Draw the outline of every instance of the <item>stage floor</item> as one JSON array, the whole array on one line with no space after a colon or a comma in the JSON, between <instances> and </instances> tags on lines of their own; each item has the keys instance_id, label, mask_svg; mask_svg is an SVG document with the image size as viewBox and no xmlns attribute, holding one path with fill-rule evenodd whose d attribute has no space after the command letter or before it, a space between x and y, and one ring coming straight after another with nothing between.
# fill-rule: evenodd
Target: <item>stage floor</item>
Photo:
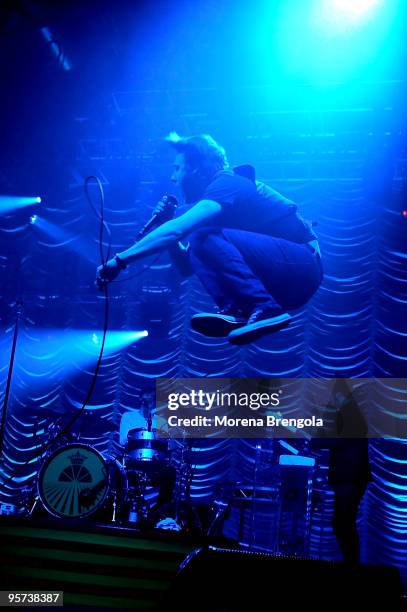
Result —
<instances>
[{"instance_id":1,"label":"stage floor","mask_svg":"<svg viewBox=\"0 0 407 612\"><path fill-rule=\"evenodd\" d=\"M67 523L60 520L42 519L18 520L0 516L1 590L43 590L64 592L64 606L87 606L117 609L124 608L141 609L153 609L165 598L165 594L182 560L195 548L203 544L202 540L174 532L161 531L145 532L113 525L83 523Z\"/></svg>"},{"instance_id":2,"label":"stage floor","mask_svg":"<svg viewBox=\"0 0 407 612\"><path fill-rule=\"evenodd\" d=\"M209 548L218 566L212 561L205 567L208 539L177 532L155 530L148 532L112 524L100 524L83 521L69 522L49 517L37 517L28 519L1 516L0 521L0 591L64 591L64 610L76 610L88 607L103 609L167 610L174 608L174 600L188 609L199 608L203 576L207 576L208 584L203 593L230 569L229 586L232 590L246 585L244 580L236 581L236 572L255 571L247 587L253 595L253 585L259 568L266 568L263 587L267 589L269 572L273 575L275 588L286 581L296 583L299 579L331 584L329 600L338 585L343 583L348 568L341 563L296 557L267 555L244 551L229 541L210 539L215 548ZM359 568L362 598L370 594L365 581L383 582L383 588L377 592L394 603L400 594L398 572L392 568L365 565ZM194 555L194 561L201 556L202 567L195 563L199 586L177 579L178 589L169 589L182 562L193 550L203 547L202 555ZM405 601L395 608L388 604L387 609L407 610ZM304 586L304 592L311 596L315 589L306 590Z\"/></svg>"}]
</instances>

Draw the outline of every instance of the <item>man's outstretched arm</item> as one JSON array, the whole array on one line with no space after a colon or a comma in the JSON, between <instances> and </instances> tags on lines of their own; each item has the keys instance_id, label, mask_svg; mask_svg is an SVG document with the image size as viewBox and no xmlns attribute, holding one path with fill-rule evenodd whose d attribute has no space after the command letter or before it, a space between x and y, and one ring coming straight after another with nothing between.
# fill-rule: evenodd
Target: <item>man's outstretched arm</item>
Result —
<instances>
[{"instance_id":1,"label":"man's outstretched arm","mask_svg":"<svg viewBox=\"0 0 407 612\"><path fill-rule=\"evenodd\" d=\"M171 220L158 227L128 249L118 254L119 258L126 264L130 263L135 260L141 257L146 256L163 249L180 240L195 229L200 225L210 220L220 213L222 207L217 202L210 200L202 200L181 216Z\"/></svg>"},{"instance_id":2,"label":"man's outstretched arm","mask_svg":"<svg viewBox=\"0 0 407 612\"><path fill-rule=\"evenodd\" d=\"M117 259L113 258L107 262L106 266L100 266L97 270L97 282L99 286L105 281L112 281L120 272L121 268L134 261L169 247L202 225L215 219L221 213L221 205L213 200L202 200L194 206L180 217L171 220L158 227L128 249L117 254Z\"/></svg>"}]
</instances>

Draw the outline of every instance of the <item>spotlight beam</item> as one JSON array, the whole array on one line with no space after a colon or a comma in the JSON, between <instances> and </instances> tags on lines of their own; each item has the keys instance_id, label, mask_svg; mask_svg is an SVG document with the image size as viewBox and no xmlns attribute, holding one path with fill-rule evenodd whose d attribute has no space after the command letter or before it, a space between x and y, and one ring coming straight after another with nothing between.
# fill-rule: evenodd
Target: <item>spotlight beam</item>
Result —
<instances>
[{"instance_id":1,"label":"spotlight beam","mask_svg":"<svg viewBox=\"0 0 407 612\"><path fill-rule=\"evenodd\" d=\"M18 351L16 355L16 373L20 383L19 388L14 388L14 394L21 399L28 389L37 393L52 388L62 378L66 380L71 376L75 376L81 371L85 373L86 369L98 360L103 331L68 329L64 330L48 328L31 328L20 335L18 343ZM148 336L148 330L132 331L118 331L114 330L107 333L104 349L104 359L118 353L133 344ZM8 353L8 340L5 330L0 330L0 337L4 338L0 345L0 355Z\"/></svg>"},{"instance_id":2,"label":"spotlight beam","mask_svg":"<svg viewBox=\"0 0 407 612\"><path fill-rule=\"evenodd\" d=\"M0 195L0 214L6 214L14 210L18 210L22 208L42 203L41 202L41 197L37 196L20 196Z\"/></svg>"}]
</instances>

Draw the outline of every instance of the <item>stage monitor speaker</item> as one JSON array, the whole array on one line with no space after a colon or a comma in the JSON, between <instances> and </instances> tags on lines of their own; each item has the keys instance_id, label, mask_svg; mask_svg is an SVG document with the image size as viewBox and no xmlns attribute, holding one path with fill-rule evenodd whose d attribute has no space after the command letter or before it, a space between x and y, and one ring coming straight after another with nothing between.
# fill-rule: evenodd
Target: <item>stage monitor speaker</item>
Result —
<instances>
[{"instance_id":1,"label":"stage monitor speaker","mask_svg":"<svg viewBox=\"0 0 407 612\"><path fill-rule=\"evenodd\" d=\"M180 611L233 612L242 611L275 610L291 612L308 609L313 610L328 610L340 606L348 606L342 610L354 609L355 604L366 610L382 609L388 612L399 611L402 594L400 577L397 569L389 566L359 565L349 566L341 562L332 562L313 559L282 556L208 546L194 550L181 565L162 609Z\"/></svg>"}]
</instances>

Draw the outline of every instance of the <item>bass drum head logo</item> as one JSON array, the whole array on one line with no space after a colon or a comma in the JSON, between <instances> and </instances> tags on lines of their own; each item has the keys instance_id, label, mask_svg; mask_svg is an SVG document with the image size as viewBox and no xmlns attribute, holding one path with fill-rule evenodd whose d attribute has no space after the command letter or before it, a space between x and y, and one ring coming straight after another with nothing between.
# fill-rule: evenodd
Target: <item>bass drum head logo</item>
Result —
<instances>
[{"instance_id":1,"label":"bass drum head logo","mask_svg":"<svg viewBox=\"0 0 407 612\"><path fill-rule=\"evenodd\" d=\"M41 471L39 482L39 492L41 500L48 511L56 516L76 518L89 515L102 505L108 490L108 473L105 460L98 452L90 447L78 444L62 448L49 457Z\"/></svg>"}]
</instances>

